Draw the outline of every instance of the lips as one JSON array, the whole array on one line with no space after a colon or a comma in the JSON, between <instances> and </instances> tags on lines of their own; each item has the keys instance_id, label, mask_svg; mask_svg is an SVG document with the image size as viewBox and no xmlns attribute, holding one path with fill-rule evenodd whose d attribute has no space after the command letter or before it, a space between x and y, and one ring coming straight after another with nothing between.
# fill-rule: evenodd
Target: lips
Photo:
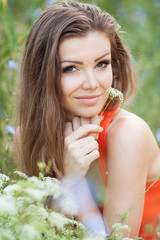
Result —
<instances>
[{"instance_id":1,"label":"lips","mask_svg":"<svg viewBox=\"0 0 160 240\"><path fill-rule=\"evenodd\" d=\"M89 96L88 95L84 96L76 97L75 99L82 103L87 104L93 104L97 103L97 102L99 99L100 95L95 95Z\"/></svg>"}]
</instances>

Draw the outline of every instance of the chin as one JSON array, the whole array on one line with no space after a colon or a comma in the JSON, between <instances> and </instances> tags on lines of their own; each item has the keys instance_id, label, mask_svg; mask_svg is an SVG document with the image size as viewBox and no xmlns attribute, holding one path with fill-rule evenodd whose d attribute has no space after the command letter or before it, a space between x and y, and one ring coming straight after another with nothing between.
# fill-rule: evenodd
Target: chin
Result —
<instances>
[{"instance_id":1,"label":"chin","mask_svg":"<svg viewBox=\"0 0 160 240\"><path fill-rule=\"evenodd\" d=\"M85 118L91 118L97 116L100 112L101 110L97 111L91 111L93 112L89 111L83 112L85 111L81 112L80 111L78 115L77 113L77 116Z\"/></svg>"}]
</instances>

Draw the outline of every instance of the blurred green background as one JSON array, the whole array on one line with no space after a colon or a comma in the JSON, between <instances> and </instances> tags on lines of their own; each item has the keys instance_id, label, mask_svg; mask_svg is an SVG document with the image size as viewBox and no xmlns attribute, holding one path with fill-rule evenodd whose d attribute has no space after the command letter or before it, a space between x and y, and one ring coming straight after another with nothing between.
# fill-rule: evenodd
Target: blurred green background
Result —
<instances>
[{"instance_id":1,"label":"blurred green background","mask_svg":"<svg viewBox=\"0 0 160 240\"><path fill-rule=\"evenodd\" d=\"M128 108L141 117L147 122L156 138L158 145L160 141L160 69L160 0L106 0L89 0L84 2L95 3L103 9L107 11L116 18L121 26L121 30L125 32L123 35L123 40L132 53L136 68L139 74L138 89L137 95ZM13 140L15 124L18 93L19 71L25 40L31 26L41 11L47 7L51 3L57 1L51 0L30 0L26 1L18 0L0 0L0 172L7 174L11 174L14 169L17 168L14 155Z\"/></svg>"}]
</instances>

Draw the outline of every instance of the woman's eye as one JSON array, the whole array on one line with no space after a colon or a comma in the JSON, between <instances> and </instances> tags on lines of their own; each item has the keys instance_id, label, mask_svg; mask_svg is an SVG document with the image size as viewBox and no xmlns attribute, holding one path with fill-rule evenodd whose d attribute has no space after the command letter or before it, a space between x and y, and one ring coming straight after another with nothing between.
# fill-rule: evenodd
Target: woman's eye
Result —
<instances>
[{"instance_id":1,"label":"woman's eye","mask_svg":"<svg viewBox=\"0 0 160 240\"><path fill-rule=\"evenodd\" d=\"M106 65L108 65L112 62L109 60L104 61L100 62L95 66L99 68L104 68L108 66Z\"/></svg>"},{"instance_id":2,"label":"woman's eye","mask_svg":"<svg viewBox=\"0 0 160 240\"><path fill-rule=\"evenodd\" d=\"M72 66L67 66L69 67L65 67L63 70L64 74L66 72L75 72L76 71L76 67Z\"/></svg>"}]
</instances>

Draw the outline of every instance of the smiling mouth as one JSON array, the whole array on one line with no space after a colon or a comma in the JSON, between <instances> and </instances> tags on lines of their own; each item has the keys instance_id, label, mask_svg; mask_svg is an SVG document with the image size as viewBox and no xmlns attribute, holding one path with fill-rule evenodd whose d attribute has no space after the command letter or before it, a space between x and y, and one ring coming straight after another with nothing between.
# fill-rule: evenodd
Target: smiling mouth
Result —
<instances>
[{"instance_id":1,"label":"smiling mouth","mask_svg":"<svg viewBox=\"0 0 160 240\"><path fill-rule=\"evenodd\" d=\"M75 99L82 103L87 104L94 104L98 102L100 95L95 95L93 96L88 96L76 97Z\"/></svg>"}]
</instances>

